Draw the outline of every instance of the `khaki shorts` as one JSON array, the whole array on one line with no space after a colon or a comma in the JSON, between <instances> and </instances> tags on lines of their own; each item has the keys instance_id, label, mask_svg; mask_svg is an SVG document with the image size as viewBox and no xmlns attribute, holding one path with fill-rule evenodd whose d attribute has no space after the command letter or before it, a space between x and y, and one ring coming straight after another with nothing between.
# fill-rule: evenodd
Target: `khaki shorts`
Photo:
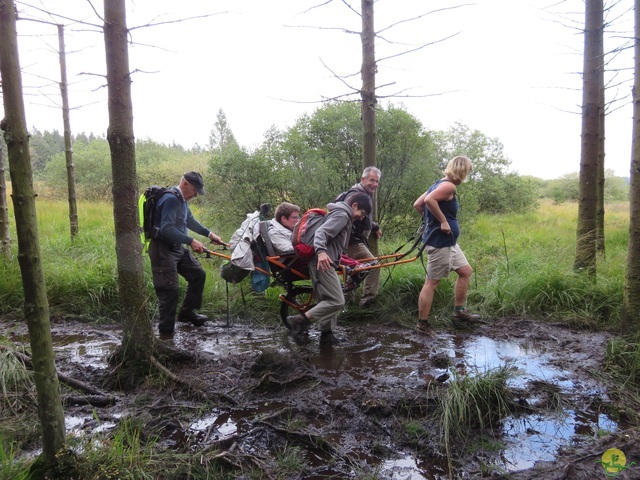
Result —
<instances>
[{"instance_id":1,"label":"khaki shorts","mask_svg":"<svg viewBox=\"0 0 640 480\"><path fill-rule=\"evenodd\" d=\"M428 261L427 266L427 277L432 280L439 280L448 277L451 271L457 270L469 264L464 254L458 244L454 246L440 248L429 246L427 248Z\"/></svg>"}]
</instances>

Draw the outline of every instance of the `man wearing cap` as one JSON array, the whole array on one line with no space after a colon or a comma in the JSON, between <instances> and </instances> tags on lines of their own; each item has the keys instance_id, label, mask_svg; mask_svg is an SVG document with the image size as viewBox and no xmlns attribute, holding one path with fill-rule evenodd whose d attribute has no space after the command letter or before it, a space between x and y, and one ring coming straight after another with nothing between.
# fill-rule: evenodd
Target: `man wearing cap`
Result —
<instances>
[{"instance_id":1,"label":"man wearing cap","mask_svg":"<svg viewBox=\"0 0 640 480\"><path fill-rule=\"evenodd\" d=\"M159 236L151 240L148 252L151 262L154 287L158 296L159 314L159 332L165 334L173 334L180 290L178 274L184 277L188 284L185 296L177 318L181 322L190 323L196 326L201 326L209 319L204 315L199 314L195 311L201 308L202 298L207 273L184 245L189 246L193 252L202 253L205 247L203 243L187 234L187 229L207 237L214 243L222 243L221 238L200 224L193 216L187 202L198 195L204 195L203 179L200 173L192 171L184 174L178 185L168 190L159 200L154 215L153 224L159 226Z\"/></svg>"}]
</instances>

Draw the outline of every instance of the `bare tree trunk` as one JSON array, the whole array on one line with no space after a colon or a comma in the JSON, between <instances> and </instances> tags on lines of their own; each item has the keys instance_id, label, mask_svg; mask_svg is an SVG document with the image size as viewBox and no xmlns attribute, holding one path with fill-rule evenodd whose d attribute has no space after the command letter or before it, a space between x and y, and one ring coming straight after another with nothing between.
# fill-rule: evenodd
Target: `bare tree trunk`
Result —
<instances>
[{"instance_id":1,"label":"bare tree trunk","mask_svg":"<svg viewBox=\"0 0 640 480\"><path fill-rule=\"evenodd\" d=\"M600 93L599 89L598 72L601 61L599 53L601 49L598 43L602 41L603 15L603 0L586 0L585 5L585 28L583 86L581 163L580 172L580 191L576 245L574 264L574 269L578 271L584 270L591 274L596 274L596 220L597 198L598 146L600 116L599 105Z\"/></svg>"},{"instance_id":2,"label":"bare tree trunk","mask_svg":"<svg viewBox=\"0 0 640 480\"><path fill-rule=\"evenodd\" d=\"M67 173L70 228L71 239L73 240L78 233L79 229L76 196L76 190L75 171L74 167L69 114L69 103L68 98L66 69L65 48L63 25L58 25L59 51L59 60L61 73L60 90L61 90L65 148L65 153Z\"/></svg>"},{"instance_id":3,"label":"bare tree trunk","mask_svg":"<svg viewBox=\"0 0 640 480\"><path fill-rule=\"evenodd\" d=\"M363 146L363 164L365 168L376 165L376 81L375 38L373 0L362 0L361 4L362 26L361 42L362 46L362 79L363 83L361 92L362 104ZM374 255L378 255L378 242L376 234L369 237L369 248ZM377 193L375 193L372 218L377 221Z\"/></svg>"},{"instance_id":4,"label":"bare tree trunk","mask_svg":"<svg viewBox=\"0 0 640 480\"><path fill-rule=\"evenodd\" d=\"M603 28L599 30L601 37L598 42L600 50L598 54L599 64L598 72L599 110L598 159L597 188L596 231L596 252L603 256L605 255L605 203L604 198L605 176L605 91L604 74L605 70L604 43L603 37L604 33L604 24Z\"/></svg>"},{"instance_id":5,"label":"bare tree trunk","mask_svg":"<svg viewBox=\"0 0 640 480\"><path fill-rule=\"evenodd\" d=\"M123 386L134 385L148 373L153 347L153 336L151 323L148 315L142 256L142 245L139 238L138 198L136 180L135 143L133 128L133 114L127 40L128 33L126 23L125 0L104 0L105 21L104 25L107 71L109 123L107 137L110 147L112 164L113 194L119 293L123 328L123 367L120 371L120 378Z\"/></svg>"},{"instance_id":6,"label":"bare tree trunk","mask_svg":"<svg viewBox=\"0 0 640 480\"><path fill-rule=\"evenodd\" d=\"M29 136L27 132L17 40L15 6L13 0L0 0L0 68L5 117L1 124L8 150L15 220L18 240L18 256L25 299L24 310L28 328L31 347L39 417L42 429L42 460L47 468L55 466L59 461L56 455L65 446L65 425L49 321L49 309L41 258L29 147Z\"/></svg>"},{"instance_id":7,"label":"bare tree trunk","mask_svg":"<svg viewBox=\"0 0 640 480\"><path fill-rule=\"evenodd\" d=\"M6 192L7 192L5 175L4 152L0 145L0 251L5 258L9 260L11 259L11 243L9 222L8 213L8 208Z\"/></svg>"},{"instance_id":8,"label":"bare tree trunk","mask_svg":"<svg viewBox=\"0 0 640 480\"><path fill-rule=\"evenodd\" d=\"M634 50L635 54L634 69L634 87L632 91L633 101L633 120L632 153L630 172L630 219L628 253L624 287L623 306L621 320L621 329L624 334L637 335L640 330L640 95L640 0L634 0L635 18L635 39Z\"/></svg>"}]
</instances>

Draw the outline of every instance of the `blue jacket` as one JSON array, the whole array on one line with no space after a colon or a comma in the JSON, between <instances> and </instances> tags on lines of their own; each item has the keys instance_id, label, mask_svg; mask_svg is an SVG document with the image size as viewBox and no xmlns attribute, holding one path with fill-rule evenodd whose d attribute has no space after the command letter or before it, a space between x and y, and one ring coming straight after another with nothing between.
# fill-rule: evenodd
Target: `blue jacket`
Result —
<instances>
[{"instance_id":1,"label":"blue jacket","mask_svg":"<svg viewBox=\"0 0 640 480\"><path fill-rule=\"evenodd\" d=\"M204 236L208 238L210 231L198 222L193 216L190 210L188 202L184 198L180 190L177 186L172 188L178 195L168 192L163 195L158 202L156 213L160 218L154 220L154 224L160 225L160 234L159 238L165 242L177 246L183 244L190 245L193 239L187 233L187 229Z\"/></svg>"}]
</instances>

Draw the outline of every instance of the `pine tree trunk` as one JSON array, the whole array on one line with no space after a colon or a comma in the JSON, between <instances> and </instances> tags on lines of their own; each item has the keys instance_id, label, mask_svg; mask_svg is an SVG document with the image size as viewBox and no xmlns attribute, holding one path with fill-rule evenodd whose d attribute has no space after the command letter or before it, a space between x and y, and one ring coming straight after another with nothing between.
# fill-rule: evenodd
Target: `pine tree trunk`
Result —
<instances>
[{"instance_id":1,"label":"pine tree trunk","mask_svg":"<svg viewBox=\"0 0 640 480\"><path fill-rule=\"evenodd\" d=\"M362 16L362 31L361 35L362 49L362 79L363 83L361 92L362 104L363 148L363 163L365 168L376 165L376 107L377 103L375 75L376 71L374 17L373 0L362 0L361 4ZM378 243L376 235L371 235L369 239L369 249L375 256L378 252ZM374 199L372 218L377 221L377 193Z\"/></svg>"},{"instance_id":2,"label":"pine tree trunk","mask_svg":"<svg viewBox=\"0 0 640 480\"><path fill-rule=\"evenodd\" d=\"M599 66L598 70L599 110L598 158L597 195L596 226L596 251L600 256L604 257L605 253L605 200L604 196L605 182L605 93L604 73L605 69L604 60L604 27L599 30L601 37L598 42L600 50L598 54Z\"/></svg>"},{"instance_id":3,"label":"pine tree trunk","mask_svg":"<svg viewBox=\"0 0 640 480\"><path fill-rule=\"evenodd\" d=\"M147 303L142 256L142 246L139 237L140 226L138 217L135 152L135 142L133 130L133 114L131 95L131 83L127 44L128 35L124 0L104 0L105 18L104 31L107 69L109 124L107 137L111 153L113 185L114 220L116 243L118 282L123 330L123 362L119 377L123 387L134 385L148 373L153 347L153 333L147 310Z\"/></svg>"},{"instance_id":4,"label":"pine tree trunk","mask_svg":"<svg viewBox=\"0 0 640 480\"><path fill-rule=\"evenodd\" d=\"M31 162L29 150L29 136L27 131L18 51L16 25L16 12L13 0L0 0L0 68L5 117L1 124L7 146L12 186L12 195L18 242L18 256L25 299L24 312L27 323L31 347L39 417L42 430L42 459L47 467L54 467L58 462L56 455L65 446L65 425L50 328L49 311L44 274L41 260Z\"/></svg>"},{"instance_id":5,"label":"pine tree trunk","mask_svg":"<svg viewBox=\"0 0 640 480\"><path fill-rule=\"evenodd\" d=\"M5 174L4 151L0 145L0 252L7 260L11 260L11 245L10 230L8 212L6 180Z\"/></svg>"},{"instance_id":6,"label":"pine tree trunk","mask_svg":"<svg viewBox=\"0 0 640 480\"><path fill-rule=\"evenodd\" d=\"M586 0L585 5L585 28L583 86L580 182L580 191L576 245L574 267L575 271L585 271L594 275L596 271L596 221L597 199L598 156L600 112L599 103L600 96L598 74L600 59L599 53L601 49L598 43L602 41L603 15L603 0Z\"/></svg>"},{"instance_id":7,"label":"pine tree trunk","mask_svg":"<svg viewBox=\"0 0 640 480\"><path fill-rule=\"evenodd\" d=\"M630 173L630 220L628 254L624 286L623 305L621 328L624 334L637 335L640 331L640 0L634 0L635 16L635 43L634 48L635 56L634 87L632 92L633 106L633 120L632 155Z\"/></svg>"},{"instance_id":8,"label":"pine tree trunk","mask_svg":"<svg viewBox=\"0 0 640 480\"><path fill-rule=\"evenodd\" d=\"M67 172L68 194L70 229L71 238L74 239L79 230L76 197L75 167L73 161L70 121L66 69L65 47L64 38L64 25L58 25L59 51L59 56L61 75L60 87L61 91L65 149L65 155Z\"/></svg>"}]
</instances>

